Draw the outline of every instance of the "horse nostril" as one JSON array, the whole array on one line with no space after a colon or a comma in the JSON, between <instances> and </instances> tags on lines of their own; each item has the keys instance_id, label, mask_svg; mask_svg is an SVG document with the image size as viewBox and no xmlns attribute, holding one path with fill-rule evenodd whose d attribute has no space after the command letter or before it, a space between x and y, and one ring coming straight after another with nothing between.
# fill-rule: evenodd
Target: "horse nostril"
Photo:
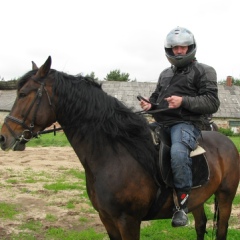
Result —
<instances>
[{"instance_id":1,"label":"horse nostril","mask_svg":"<svg viewBox=\"0 0 240 240\"><path fill-rule=\"evenodd\" d=\"M0 142L4 142L5 139L3 135L0 135Z\"/></svg>"}]
</instances>

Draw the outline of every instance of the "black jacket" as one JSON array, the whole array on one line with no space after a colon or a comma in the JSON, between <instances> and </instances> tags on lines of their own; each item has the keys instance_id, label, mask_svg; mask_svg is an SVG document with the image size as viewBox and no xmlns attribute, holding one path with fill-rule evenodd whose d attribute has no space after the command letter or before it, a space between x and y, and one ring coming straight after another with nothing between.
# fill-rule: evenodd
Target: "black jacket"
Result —
<instances>
[{"instance_id":1,"label":"black jacket","mask_svg":"<svg viewBox=\"0 0 240 240\"><path fill-rule=\"evenodd\" d=\"M161 73L155 90L150 97L150 101L159 104L158 106L153 106L152 109L157 109L159 108L168 109L168 102L164 98L174 95L183 97L182 105L178 108L174 109L169 109L165 111L153 114L154 119L158 122L164 125L169 126L182 122L190 122L192 123L201 129L204 122L204 114L211 114L217 112L220 104L218 97L218 93L216 71L210 66L195 61L183 68L176 68L172 67L166 69Z\"/></svg>"}]
</instances>

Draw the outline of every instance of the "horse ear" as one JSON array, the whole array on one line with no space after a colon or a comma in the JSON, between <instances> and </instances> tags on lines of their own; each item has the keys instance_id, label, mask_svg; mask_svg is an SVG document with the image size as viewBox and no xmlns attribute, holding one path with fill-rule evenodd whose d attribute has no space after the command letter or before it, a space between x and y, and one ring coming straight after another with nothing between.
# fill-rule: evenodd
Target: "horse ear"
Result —
<instances>
[{"instance_id":1,"label":"horse ear","mask_svg":"<svg viewBox=\"0 0 240 240\"><path fill-rule=\"evenodd\" d=\"M43 78L47 76L51 68L51 56L49 56L45 63L39 68L36 74L37 77Z\"/></svg>"},{"instance_id":2,"label":"horse ear","mask_svg":"<svg viewBox=\"0 0 240 240\"><path fill-rule=\"evenodd\" d=\"M34 61L32 61L32 70L38 70L39 69Z\"/></svg>"}]
</instances>

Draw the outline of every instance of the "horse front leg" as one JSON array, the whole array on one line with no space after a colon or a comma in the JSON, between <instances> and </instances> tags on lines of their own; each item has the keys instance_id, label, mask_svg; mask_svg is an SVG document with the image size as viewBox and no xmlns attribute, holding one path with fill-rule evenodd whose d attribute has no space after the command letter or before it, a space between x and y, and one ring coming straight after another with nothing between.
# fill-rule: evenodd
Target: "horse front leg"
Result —
<instances>
[{"instance_id":1,"label":"horse front leg","mask_svg":"<svg viewBox=\"0 0 240 240\"><path fill-rule=\"evenodd\" d=\"M206 228L207 218L204 209L204 205L202 204L196 209L192 211L193 217L194 215L195 224L195 228L197 236L197 240L204 240L204 236L206 232Z\"/></svg>"},{"instance_id":2,"label":"horse front leg","mask_svg":"<svg viewBox=\"0 0 240 240\"><path fill-rule=\"evenodd\" d=\"M140 238L140 227L141 221L135 219L131 216L124 214L123 213L121 217L115 218L107 216L107 217L100 214L99 213L100 218L106 229L110 240L139 240Z\"/></svg>"},{"instance_id":3,"label":"horse front leg","mask_svg":"<svg viewBox=\"0 0 240 240\"><path fill-rule=\"evenodd\" d=\"M99 214L99 216L106 230L110 240L122 240L121 234L119 230L116 225L112 219L112 218L104 216L101 214Z\"/></svg>"},{"instance_id":4,"label":"horse front leg","mask_svg":"<svg viewBox=\"0 0 240 240\"><path fill-rule=\"evenodd\" d=\"M122 240L139 240L140 238L140 229L141 221L131 216L125 214L121 214L123 215L117 220L117 226L121 234L122 238Z\"/></svg>"}]
</instances>

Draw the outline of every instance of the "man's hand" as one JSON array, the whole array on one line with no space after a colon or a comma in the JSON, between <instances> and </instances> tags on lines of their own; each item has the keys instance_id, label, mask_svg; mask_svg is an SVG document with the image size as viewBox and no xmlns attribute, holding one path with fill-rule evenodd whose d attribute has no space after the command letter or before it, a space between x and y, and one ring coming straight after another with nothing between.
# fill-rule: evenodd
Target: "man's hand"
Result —
<instances>
[{"instance_id":1,"label":"man's hand","mask_svg":"<svg viewBox=\"0 0 240 240\"><path fill-rule=\"evenodd\" d=\"M143 110L146 111L147 111L152 107L151 103L149 103L141 99L140 101L140 105ZM146 98L147 100L149 99L147 98Z\"/></svg>"},{"instance_id":2,"label":"man's hand","mask_svg":"<svg viewBox=\"0 0 240 240\"><path fill-rule=\"evenodd\" d=\"M182 97L178 96L172 96L164 99L168 102L169 106L167 107L172 108L177 108L181 106L182 102Z\"/></svg>"}]
</instances>

